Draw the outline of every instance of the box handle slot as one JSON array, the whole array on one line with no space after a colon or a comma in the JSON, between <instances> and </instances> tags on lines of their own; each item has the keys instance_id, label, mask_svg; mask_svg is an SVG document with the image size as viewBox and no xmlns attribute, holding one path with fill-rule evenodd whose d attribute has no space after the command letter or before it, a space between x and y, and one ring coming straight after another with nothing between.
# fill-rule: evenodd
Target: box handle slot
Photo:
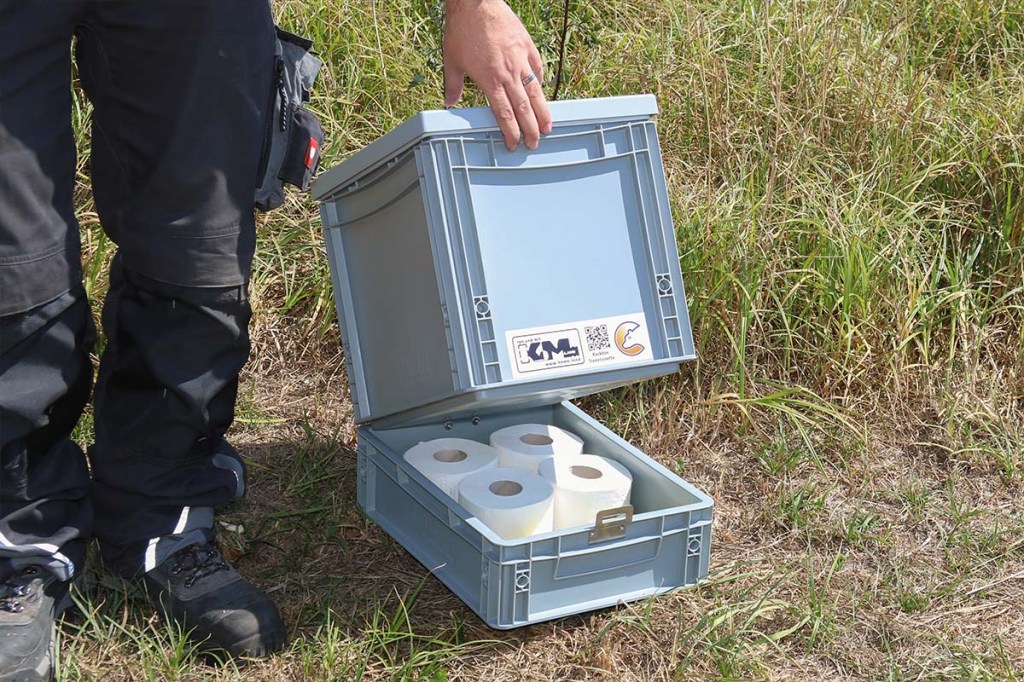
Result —
<instances>
[{"instance_id":1,"label":"box handle slot","mask_svg":"<svg viewBox=\"0 0 1024 682\"><path fill-rule=\"evenodd\" d=\"M554 579L572 579L609 572L618 572L629 567L648 564L659 557L664 539L660 536L649 536L620 543L562 553L556 560L554 571Z\"/></svg>"},{"instance_id":2,"label":"box handle slot","mask_svg":"<svg viewBox=\"0 0 1024 682\"><path fill-rule=\"evenodd\" d=\"M633 508L630 504L626 506L599 511L596 516L595 527L589 534L589 543L591 544L624 537L628 526L632 523Z\"/></svg>"},{"instance_id":3,"label":"box handle slot","mask_svg":"<svg viewBox=\"0 0 1024 682\"><path fill-rule=\"evenodd\" d=\"M620 153L605 155L593 158L549 163L539 163L526 166L513 166L475 165L469 164L452 166L452 170L463 170L473 173L527 173L536 171L555 170L563 170L573 168L580 168L588 166L605 165L625 159L634 159L639 156L646 156L649 152L645 149L633 151L625 151ZM638 176L637 183L641 180Z\"/></svg>"}]
</instances>

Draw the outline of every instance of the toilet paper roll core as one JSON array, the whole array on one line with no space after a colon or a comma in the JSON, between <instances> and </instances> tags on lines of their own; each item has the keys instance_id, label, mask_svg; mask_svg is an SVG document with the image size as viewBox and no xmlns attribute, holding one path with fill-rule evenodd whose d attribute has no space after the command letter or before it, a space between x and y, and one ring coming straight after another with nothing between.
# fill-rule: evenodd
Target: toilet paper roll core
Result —
<instances>
[{"instance_id":1,"label":"toilet paper roll core","mask_svg":"<svg viewBox=\"0 0 1024 682\"><path fill-rule=\"evenodd\" d=\"M603 473L599 470L589 466L573 465L568 468L571 474L579 478L594 480L602 477Z\"/></svg>"},{"instance_id":2,"label":"toilet paper roll core","mask_svg":"<svg viewBox=\"0 0 1024 682\"><path fill-rule=\"evenodd\" d=\"M446 449L444 450L439 450L433 454L433 458L439 462L450 463L454 463L463 461L469 457L466 452L462 450L450 449Z\"/></svg>"}]
</instances>

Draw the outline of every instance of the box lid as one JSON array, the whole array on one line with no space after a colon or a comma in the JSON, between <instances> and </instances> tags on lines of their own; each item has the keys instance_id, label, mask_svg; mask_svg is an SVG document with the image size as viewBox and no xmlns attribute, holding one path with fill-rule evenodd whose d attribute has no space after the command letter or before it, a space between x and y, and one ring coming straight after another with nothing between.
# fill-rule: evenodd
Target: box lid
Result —
<instances>
[{"instance_id":1,"label":"box lid","mask_svg":"<svg viewBox=\"0 0 1024 682\"><path fill-rule=\"evenodd\" d=\"M695 357L665 179L653 117L658 108L653 95L552 102L553 129L536 150L506 151L489 108L421 112L320 177L313 189L321 207L356 421L384 428L453 419L531 405L550 404L677 371L681 362Z\"/></svg>"}]
</instances>

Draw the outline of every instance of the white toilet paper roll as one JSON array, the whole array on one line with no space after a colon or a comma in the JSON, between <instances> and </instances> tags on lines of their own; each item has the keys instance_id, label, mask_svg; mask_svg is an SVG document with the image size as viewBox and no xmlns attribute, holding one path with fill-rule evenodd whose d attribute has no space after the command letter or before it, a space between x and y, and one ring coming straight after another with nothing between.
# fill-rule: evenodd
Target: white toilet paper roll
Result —
<instances>
[{"instance_id":1,"label":"white toilet paper roll","mask_svg":"<svg viewBox=\"0 0 1024 682\"><path fill-rule=\"evenodd\" d=\"M537 474L540 462L557 457L571 457L581 454L583 447L583 441L573 433L550 425L538 424L521 424L494 431L490 437L490 444L499 452L499 466L517 468Z\"/></svg>"},{"instance_id":2,"label":"white toilet paper roll","mask_svg":"<svg viewBox=\"0 0 1024 682\"><path fill-rule=\"evenodd\" d=\"M553 520L553 485L537 475L518 469L500 467L470 475L461 481L458 490L458 500L473 515L504 539L515 539L551 531Z\"/></svg>"},{"instance_id":3,"label":"white toilet paper roll","mask_svg":"<svg viewBox=\"0 0 1024 682\"><path fill-rule=\"evenodd\" d=\"M420 443L407 450L404 456L405 460L451 497L456 498L458 485L466 476L483 470L498 468L498 456L497 451L485 444L467 439L453 438L443 438Z\"/></svg>"},{"instance_id":4,"label":"white toilet paper roll","mask_svg":"<svg viewBox=\"0 0 1024 682\"><path fill-rule=\"evenodd\" d=\"M554 531L584 525L593 525L598 512L627 505L630 501L632 477L628 469L616 461L593 455L582 454L571 460L550 460L540 464L539 475L555 486Z\"/></svg>"}]
</instances>

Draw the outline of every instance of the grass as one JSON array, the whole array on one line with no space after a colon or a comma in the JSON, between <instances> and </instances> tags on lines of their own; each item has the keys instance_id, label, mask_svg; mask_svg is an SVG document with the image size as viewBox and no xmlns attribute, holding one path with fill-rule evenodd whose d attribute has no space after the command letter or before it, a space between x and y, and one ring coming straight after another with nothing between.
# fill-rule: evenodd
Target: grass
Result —
<instances>
[{"instance_id":1,"label":"grass","mask_svg":"<svg viewBox=\"0 0 1024 682\"><path fill-rule=\"evenodd\" d=\"M711 578L695 590L510 632L491 632L393 541L362 517L354 501L354 432L317 212L307 197L292 195L283 209L261 218L253 287L255 349L244 378L234 438L252 467L251 495L223 515L222 542L234 561L280 603L293 634L289 651L267 663L223 667L200 663L181 635L154 618L131 589L94 574L84 592L84 614L61 628L61 680L712 679L1012 680L1024 677L1024 166L1024 8L1012 0L792 0L598 0L572 3L562 91L564 98L654 92L662 109L658 123L699 359L675 376L580 400L584 408L716 499ZM282 24L313 37L327 65L312 101L329 131L323 166L333 165L420 109L441 107L440 4L432 1L279 0L274 9ZM87 188L88 104L79 98L74 109L81 153L79 199L87 286L96 301L102 296L112 245L101 233ZM547 61L548 92L558 50L562 2L515 2Z\"/></svg>"}]
</instances>

